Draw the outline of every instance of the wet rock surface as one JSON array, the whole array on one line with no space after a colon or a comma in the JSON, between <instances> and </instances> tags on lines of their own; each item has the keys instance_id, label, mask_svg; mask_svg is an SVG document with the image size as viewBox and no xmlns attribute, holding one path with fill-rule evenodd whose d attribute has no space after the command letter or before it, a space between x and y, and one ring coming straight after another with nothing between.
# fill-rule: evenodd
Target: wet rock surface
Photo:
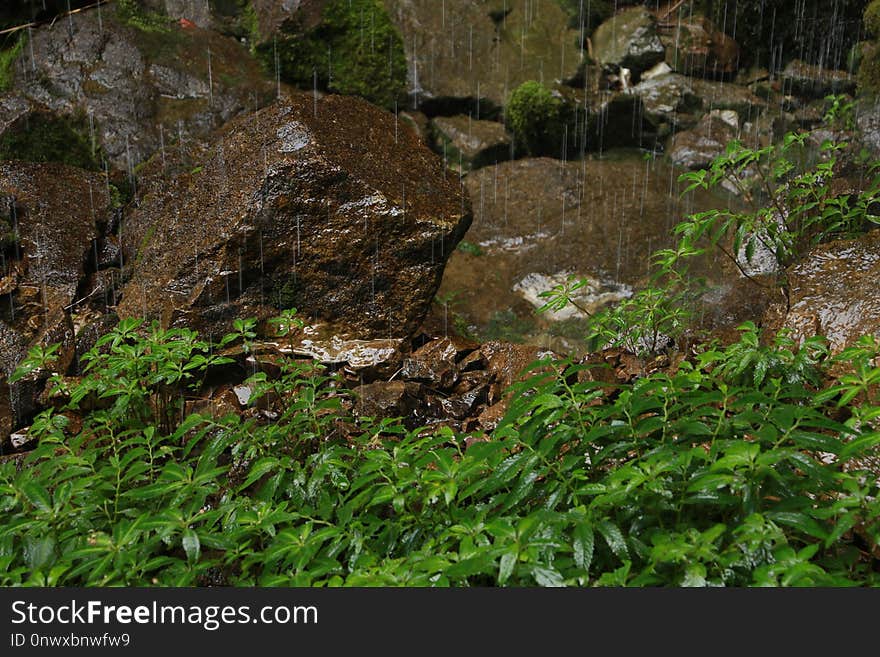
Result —
<instances>
[{"instance_id":1,"label":"wet rock surface","mask_svg":"<svg viewBox=\"0 0 880 657\"><path fill-rule=\"evenodd\" d=\"M71 364L75 355L74 328L70 313L78 298L78 288L88 268L92 244L107 217L109 204L104 183L99 176L62 165L13 162L0 162L0 222L7 227L2 243L2 268L0 272L0 387L8 391L0 416L14 418L13 425L32 414L37 408L37 397L49 372L39 372L10 386L7 381L31 346L61 344L52 369L63 374ZM0 445L7 438L0 432Z\"/></svg>"},{"instance_id":2,"label":"wet rock surface","mask_svg":"<svg viewBox=\"0 0 880 657\"><path fill-rule=\"evenodd\" d=\"M594 58L603 65L613 65L628 69L637 75L665 59L665 49L657 31L657 23L655 15L641 7L634 7L620 12L598 27L592 37Z\"/></svg>"},{"instance_id":3,"label":"wet rock surface","mask_svg":"<svg viewBox=\"0 0 880 657\"><path fill-rule=\"evenodd\" d=\"M548 158L523 159L480 169L468 175L464 181L472 200L475 219L466 239L480 247L480 254L458 250L449 260L440 293L452 297L450 307L484 336L497 330L513 339L518 332L521 339L537 340L545 324L521 290L530 275L539 274L549 281L585 276L595 280L596 294L585 302L594 310L607 293L626 296L626 287L638 285L649 270L645 254L662 247L670 238L671 222L686 210L715 207L719 199L707 194L681 198L677 192L677 172L657 158L649 160L630 152L613 152L614 158L594 159L566 163Z\"/></svg>"},{"instance_id":4,"label":"wet rock surface","mask_svg":"<svg viewBox=\"0 0 880 657\"><path fill-rule=\"evenodd\" d=\"M708 167L715 158L724 153L728 142L737 137L737 127L738 120L734 112L732 116L719 112L713 112L702 119L696 127L691 130L680 132L673 136L671 142L668 153L670 161L679 166L691 169L699 169Z\"/></svg>"},{"instance_id":5,"label":"wet rock surface","mask_svg":"<svg viewBox=\"0 0 880 657\"><path fill-rule=\"evenodd\" d=\"M781 77L784 87L788 92L815 98L823 98L828 95L844 93L851 94L856 90L856 79L844 71L827 69L798 60L794 60L785 67Z\"/></svg>"},{"instance_id":6,"label":"wet rock surface","mask_svg":"<svg viewBox=\"0 0 880 657\"><path fill-rule=\"evenodd\" d=\"M808 254L805 259L791 270L790 309L783 324L801 338L822 334L829 339L832 351L836 352L855 343L861 336L871 334L880 337L880 296L877 291L880 278L880 230L874 230L857 239L837 241L821 245Z\"/></svg>"},{"instance_id":7,"label":"wet rock surface","mask_svg":"<svg viewBox=\"0 0 880 657\"><path fill-rule=\"evenodd\" d=\"M406 337L419 325L438 285L446 258L470 225L469 204L460 196L457 181L410 131L401 131L395 140L394 117L361 100L331 95L318 100L306 94L293 94L269 108L231 123L194 173L179 177L179 193L148 195L131 218L133 241L138 245L133 277L124 290L119 315L158 317L165 325L188 326L218 335L237 317L266 317L288 307L297 307L304 316L342 325L342 332L355 339Z\"/></svg>"},{"instance_id":8,"label":"wet rock surface","mask_svg":"<svg viewBox=\"0 0 880 657\"><path fill-rule=\"evenodd\" d=\"M715 78L734 75L739 68L740 54L739 46L735 40L720 30L710 21L703 16L691 15L675 20L668 20L660 27L660 39L665 48L665 61L673 70L692 76Z\"/></svg>"},{"instance_id":9,"label":"wet rock surface","mask_svg":"<svg viewBox=\"0 0 880 657\"><path fill-rule=\"evenodd\" d=\"M459 115L454 117L437 117L431 121L431 131L433 135L433 147L436 153L443 155L444 160L450 168L467 171L510 159L512 141L502 124L495 122L476 120L466 116Z\"/></svg>"},{"instance_id":10,"label":"wet rock surface","mask_svg":"<svg viewBox=\"0 0 880 657\"><path fill-rule=\"evenodd\" d=\"M758 97L747 87L734 84L693 78L671 72L661 73L642 81L627 92L641 98L644 104L646 117L663 133L667 134L681 130L693 128L702 116L715 110L734 110L743 121L755 121L766 109L767 103Z\"/></svg>"}]
</instances>

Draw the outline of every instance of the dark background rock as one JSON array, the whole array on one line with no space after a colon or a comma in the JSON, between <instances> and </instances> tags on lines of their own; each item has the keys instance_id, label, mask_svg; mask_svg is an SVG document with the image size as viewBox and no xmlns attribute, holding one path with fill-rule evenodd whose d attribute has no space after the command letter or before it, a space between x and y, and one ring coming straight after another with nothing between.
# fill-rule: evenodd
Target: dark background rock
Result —
<instances>
[{"instance_id":1,"label":"dark background rock","mask_svg":"<svg viewBox=\"0 0 880 657\"><path fill-rule=\"evenodd\" d=\"M14 90L62 116L79 117L81 137L97 143L112 166L128 172L162 146L178 139L202 138L240 112L264 104L272 89L246 48L235 39L193 26L186 27L164 14L150 14L151 29L145 31L120 8L112 3L103 7L100 17L96 10L90 10L32 29L27 49L21 53L15 67Z\"/></svg>"},{"instance_id":2,"label":"dark background rock","mask_svg":"<svg viewBox=\"0 0 880 657\"><path fill-rule=\"evenodd\" d=\"M507 3L509 12L498 21L493 20L492 11L502 9L502 2L473 2L469 0L445 0L445 11L436 0L383 0L391 17L402 33L407 60L407 101L430 116L438 115L471 114L476 118L496 117L506 101L508 93L527 80L535 80L549 84L556 80L568 80L577 76L581 63L581 52L578 43L579 31L570 27L568 16L555 1L536 3Z\"/></svg>"}]
</instances>

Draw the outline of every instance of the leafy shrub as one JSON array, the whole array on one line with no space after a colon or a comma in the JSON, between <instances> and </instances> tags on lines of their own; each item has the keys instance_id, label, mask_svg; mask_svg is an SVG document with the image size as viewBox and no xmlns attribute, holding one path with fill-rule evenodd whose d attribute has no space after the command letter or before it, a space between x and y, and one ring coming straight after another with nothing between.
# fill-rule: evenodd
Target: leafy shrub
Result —
<instances>
[{"instance_id":1,"label":"leafy shrub","mask_svg":"<svg viewBox=\"0 0 880 657\"><path fill-rule=\"evenodd\" d=\"M510 410L490 441L469 445L447 429L406 431L398 421L354 421L341 405L336 379L307 364L288 361L277 380L258 373L252 380L252 408L277 408L273 421L258 413L213 420L196 414L162 426L137 420L167 385L190 385L203 369L205 355L193 334L150 331L138 338L131 322L109 335L104 356L92 354L86 380L70 389L68 407L42 412L30 430L40 443L19 468L12 460L0 463L0 585L543 585L827 585L878 584L877 564L868 556L880 540L877 480L858 464L878 448L878 342L869 340L839 357L852 371L823 389L777 376L792 364L785 358L756 376L769 352L758 349L754 326L743 327L744 340L734 348L707 349L673 372L650 375L632 384L610 386L591 380L588 366L556 362L516 387ZM223 341L249 343L249 324ZM824 372L828 363L820 350L808 367ZM81 430L70 420L73 409L84 416ZM31 370L45 354L34 354ZM335 427L347 425L348 439Z\"/></svg>"},{"instance_id":2,"label":"leafy shrub","mask_svg":"<svg viewBox=\"0 0 880 657\"><path fill-rule=\"evenodd\" d=\"M565 124L569 119L570 109L563 100L537 81L527 81L515 89L509 96L506 108L506 122L516 138L517 144L523 148L532 156L545 155L559 156L562 150Z\"/></svg>"}]
</instances>

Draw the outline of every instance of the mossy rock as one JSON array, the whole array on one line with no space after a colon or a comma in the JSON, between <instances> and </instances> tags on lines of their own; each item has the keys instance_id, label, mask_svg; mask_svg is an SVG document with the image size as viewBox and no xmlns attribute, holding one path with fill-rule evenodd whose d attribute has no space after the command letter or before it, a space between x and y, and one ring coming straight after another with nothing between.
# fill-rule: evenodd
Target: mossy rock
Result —
<instances>
[{"instance_id":1,"label":"mossy rock","mask_svg":"<svg viewBox=\"0 0 880 657\"><path fill-rule=\"evenodd\" d=\"M857 77L858 86L858 90L860 94L872 96L877 96L880 91L880 48L875 41L864 45L861 50L861 61Z\"/></svg>"},{"instance_id":2,"label":"mossy rock","mask_svg":"<svg viewBox=\"0 0 880 657\"><path fill-rule=\"evenodd\" d=\"M864 25L869 33L876 38L880 37L880 0L874 0L866 7L864 14Z\"/></svg>"},{"instance_id":3,"label":"mossy rock","mask_svg":"<svg viewBox=\"0 0 880 657\"><path fill-rule=\"evenodd\" d=\"M268 73L274 75L277 66L281 79L306 89L316 86L320 89L343 94L360 96L376 104L391 109L403 95L406 77L406 64L402 37L393 24L380 0L332 0L323 9L320 20L309 28L294 20L285 21L277 35L256 34L254 51ZM258 32L258 23L253 15L251 30Z\"/></svg>"},{"instance_id":4,"label":"mossy rock","mask_svg":"<svg viewBox=\"0 0 880 657\"><path fill-rule=\"evenodd\" d=\"M10 129L0 137L0 160L17 160L35 162L56 162L94 171L101 170L100 154L97 149L93 149L88 134L86 119L82 117L60 117L41 112L32 115L15 129Z\"/></svg>"},{"instance_id":5,"label":"mossy rock","mask_svg":"<svg viewBox=\"0 0 880 657\"><path fill-rule=\"evenodd\" d=\"M15 63L23 49L25 42L25 37L19 37L11 40L11 45L0 42L0 92L6 91L12 87Z\"/></svg>"},{"instance_id":6,"label":"mossy rock","mask_svg":"<svg viewBox=\"0 0 880 657\"><path fill-rule=\"evenodd\" d=\"M584 37L590 36L596 28L614 14L614 7L617 3L612 3L607 0L572 0L556 0L570 17L570 27L577 29L583 28Z\"/></svg>"},{"instance_id":7,"label":"mossy rock","mask_svg":"<svg viewBox=\"0 0 880 657\"><path fill-rule=\"evenodd\" d=\"M539 82L532 80L523 83L511 93L507 103L506 116L507 124L516 137L516 143L532 156L547 155L559 155L562 148L566 123L570 121L573 110L565 101Z\"/></svg>"}]
</instances>

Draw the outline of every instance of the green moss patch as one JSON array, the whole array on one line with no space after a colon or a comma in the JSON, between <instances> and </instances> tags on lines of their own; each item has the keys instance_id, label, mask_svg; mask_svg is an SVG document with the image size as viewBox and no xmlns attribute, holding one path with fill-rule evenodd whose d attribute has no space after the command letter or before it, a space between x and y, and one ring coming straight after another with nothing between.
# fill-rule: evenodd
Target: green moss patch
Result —
<instances>
[{"instance_id":1,"label":"green moss patch","mask_svg":"<svg viewBox=\"0 0 880 657\"><path fill-rule=\"evenodd\" d=\"M0 92L10 89L12 85L14 74L14 65L24 46L25 40L23 36L14 41L13 45L0 50Z\"/></svg>"},{"instance_id":2,"label":"green moss patch","mask_svg":"<svg viewBox=\"0 0 880 657\"><path fill-rule=\"evenodd\" d=\"M584 36L590 36L595 29L603 22L611 17L614 13L614 8L609 0L566 0L556 0L562 8L570 17L570 27L578 29L583 28Z\"/></svg>"},{"instance_id":3,"label":"green moss patch","mask_svg":"<svg viewBox=\"0 0 880 657\"><path fill-rule=\"evenodd\" d=\"M570 120L571 109L564 100L554 94L540 83L534 80L525 82L514 90L509 97L506 113L507 124L516 137L517 146L524 149L530 155L559 155L563 140L564 125Z\"/></svg>"},{"instance_id":4,"label":"green moss patch","mask_svg":"<svg viewBox=\"0 0 880 657\"><path fill-rule=\"evenodd\" d=\"M10 130L0 138L0 160L19 160L35 162L58 162L90 170L101 170L99 152L92 149L84 119L68 117L58 117L46 114L38 114L30 118L19 130Z\"/></svg>"},{"instance_id":5,"label":"green moss patch","mask_svg":"<svg viewBox=\"0 0 880 657\"><path fill-rule=\"evenodd\" d=\"M321 21L312 29L299 33L294 25L275 38L266 38L256 45L255 52L268 72L274 73L276 69L276 58L282 80L309 89L316 85L320 89L344 94L361 96L376 104L390 109L403 92L406 78L406 64L402 38L379 0L334 0L325 7Z\"/></svg>"},{"instance_id":6,"label":"green moss patch","mask_svg":"<svg viewBox=\"0 0 880 657\"><path fill-rule=\"evenodd\" d=\"M120 22L143 32L152 33L166 33L170 31L170 19L164 14L159 12L147 10L138 3L137 0L116 0L116 15Z\"/></svg>"}]
</instances>

